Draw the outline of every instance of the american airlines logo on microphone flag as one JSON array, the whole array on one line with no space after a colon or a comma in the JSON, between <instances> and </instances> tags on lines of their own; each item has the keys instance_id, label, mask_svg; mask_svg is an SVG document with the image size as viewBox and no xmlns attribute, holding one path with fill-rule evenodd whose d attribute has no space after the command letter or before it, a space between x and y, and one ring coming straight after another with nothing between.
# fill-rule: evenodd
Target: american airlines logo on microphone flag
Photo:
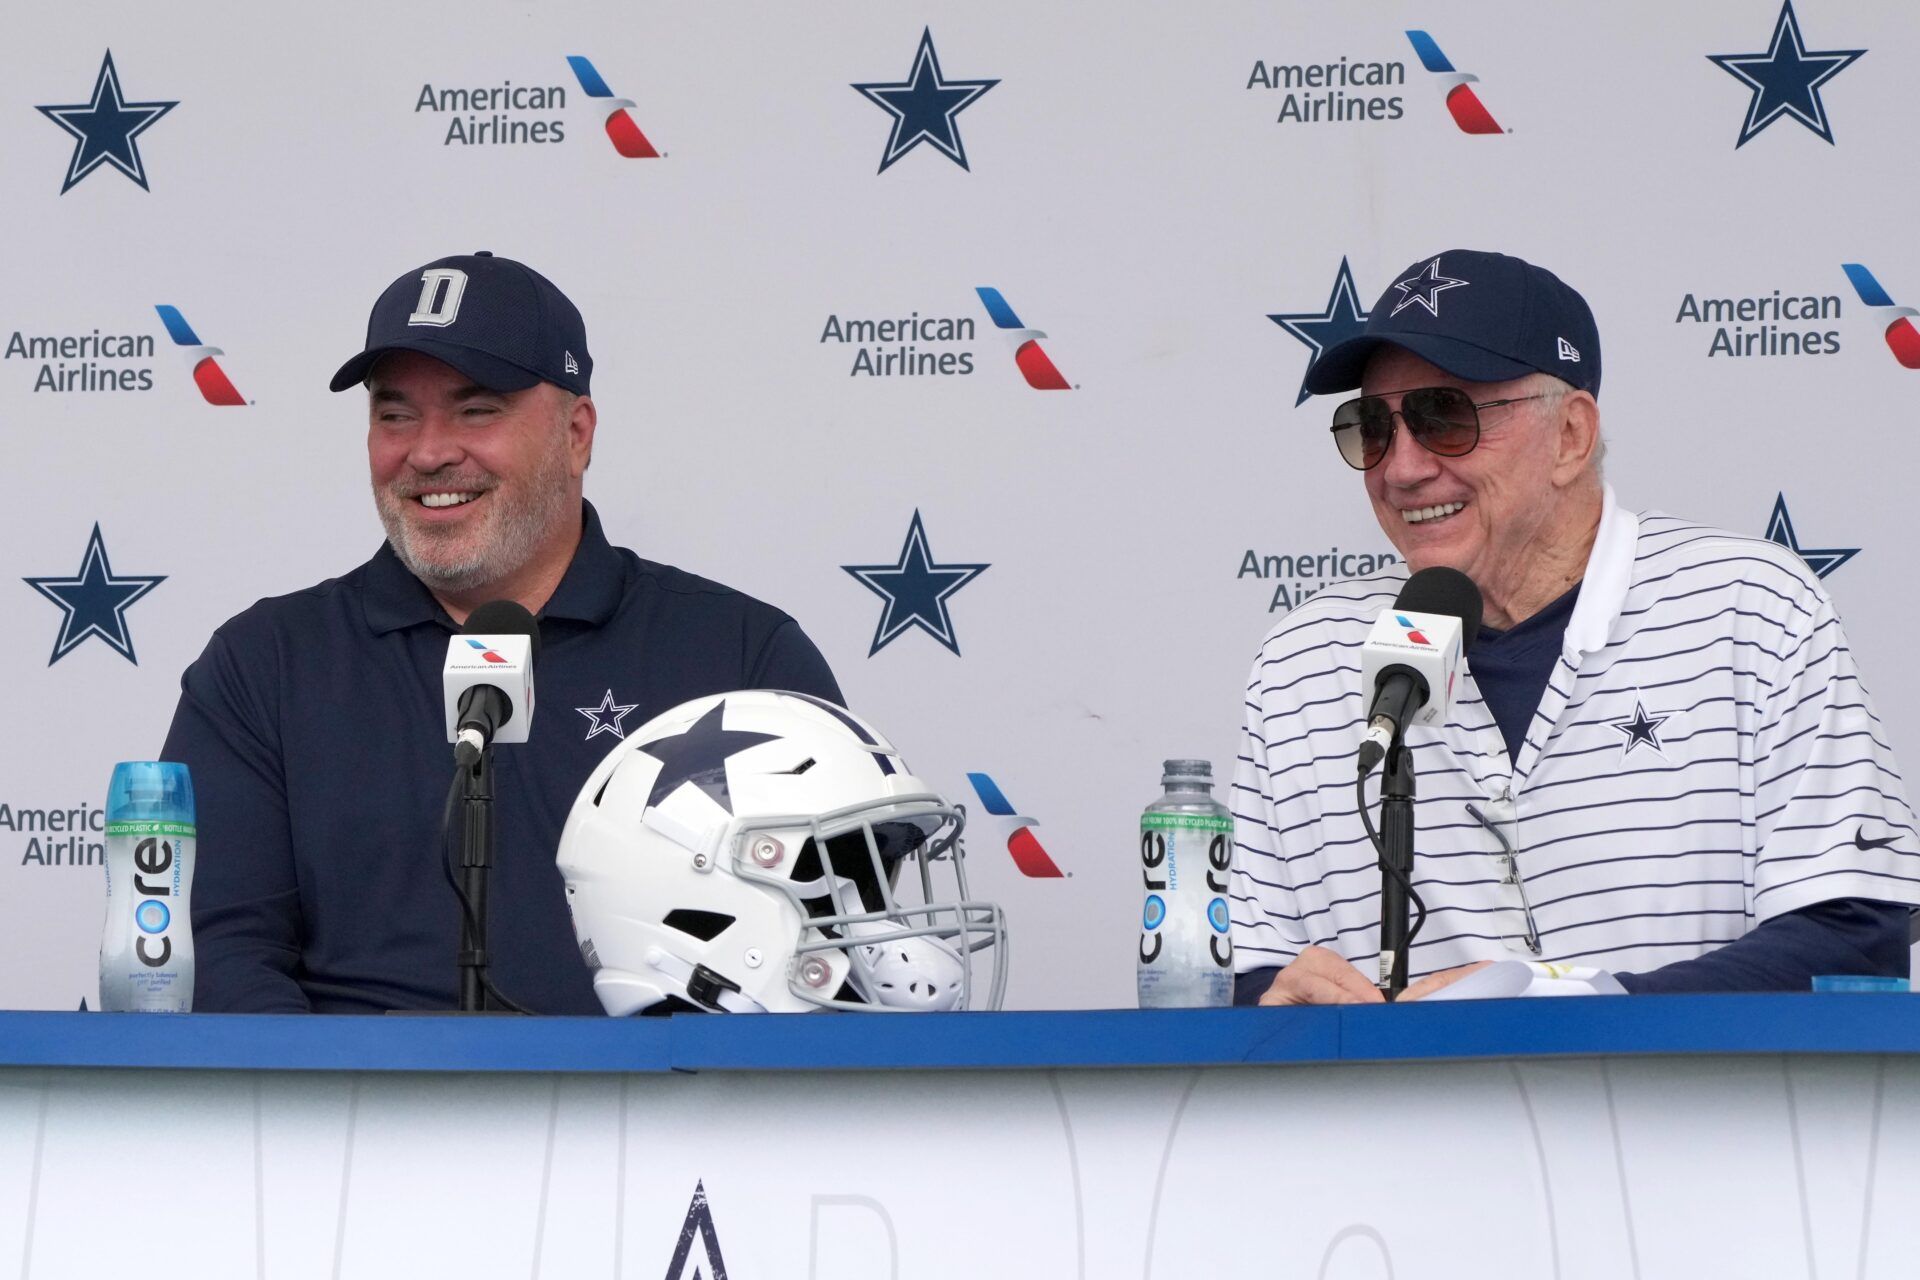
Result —
<instances>
[{"instance_id":1,"label":"american airlines logo on microphone flag","mask_svg":"<svg viewBox=\"0 0 1920 1280\"><path fill-rule=\"evenodd\" d=\"M490 663L505 664L508 660L495 651L487 644L475 639L468 638L466 642L471 648L480 651L480 657L485 661Z\"/></svg>"},{"instance_id":2,"label":"american airlines logo on microphone flag","mask_svg":"<svg viewBox=\"0 0 1920 1280\"><path fill-rule=\"evenodd\" d=\"M1451 705L1462 654L1464 634L1463 618L1444 613L1429 613L1390 608L1377 617L1362 649L1362 688L1373 689L1381 672L1389 666L1402 666L1415 672L1434 693L1409 722L1424 725L1442 723Z\"/></svg>"}]
</instances>

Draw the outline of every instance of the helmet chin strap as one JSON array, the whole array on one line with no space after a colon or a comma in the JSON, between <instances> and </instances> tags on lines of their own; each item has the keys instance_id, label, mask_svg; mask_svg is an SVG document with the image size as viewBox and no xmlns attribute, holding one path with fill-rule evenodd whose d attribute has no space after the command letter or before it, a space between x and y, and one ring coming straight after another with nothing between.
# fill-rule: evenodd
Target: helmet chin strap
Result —
<instances>
[{"instance_id":1,"label":"helmet chin strap","mask_svg":"<svg viewBox=\"0 0 1920 1280\"><path fill-rule=\"evenodd\" d=\"M696 966L658 947L649 947L646 953L647 964L674 985L678 994L695 1005L705 1007L716 1006L723 1011L731 1013L760 1013L768 1011L764 1005L739 991L725 988L714 990L708 1000L697 999L690 993L690 987L698 981Z\"/></svg>"}]
</instances>

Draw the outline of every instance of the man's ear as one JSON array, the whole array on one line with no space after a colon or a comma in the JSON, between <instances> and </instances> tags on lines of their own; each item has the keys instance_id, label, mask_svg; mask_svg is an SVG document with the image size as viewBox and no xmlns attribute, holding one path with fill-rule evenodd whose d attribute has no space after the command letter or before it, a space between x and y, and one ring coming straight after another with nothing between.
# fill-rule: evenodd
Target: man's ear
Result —
<instances>
[{"instance_id":1,"label":"man's ear","mask_svg":"<svg viewBox=\"0 0 1920 1280\"><path fill-rule=\"evenodd\" d=\"M593 441L597 424L597 409L589 396L579 396L574 400L569 412L567 427L569 439L569 450L572 461L572 474L578 477L590 466Z\"/></svg>"},{"instance_id":2,"label":"man's ear","mask_svg":"<svg viewBox=\"0 0 1920 1280\"><path fill-rule=\"evenodd\" d=\"M1585 391L1570 391L1561 397L1558 417L1555 461L1552 478L1554 484L1563 487L1574 482L1586 471L1599 444L1600 418L1597 403L1591 394Z\"/></svg>"}]
</instances>

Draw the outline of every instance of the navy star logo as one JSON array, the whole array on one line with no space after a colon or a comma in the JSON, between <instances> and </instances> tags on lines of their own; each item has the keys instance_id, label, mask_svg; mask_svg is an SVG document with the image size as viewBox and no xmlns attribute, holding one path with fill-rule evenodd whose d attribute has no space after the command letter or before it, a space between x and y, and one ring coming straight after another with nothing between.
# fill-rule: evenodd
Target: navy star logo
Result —
<instances>
[{"instance_id":1,"label":"navy star logo","mask_svg":"<svg viewBox=\"0 0 1920 1280\"><path fill-rule=\"evenodd\" d=\"M857 83L850 86L893 116L892 128L878 172L883 172L922 142L928 143L965 170L970 169L954 117L1000 81L996 79L948 80L943 77L929 28L925 28L907 81L892 83Z\"/></svg>"},{"instance_id":2,"label":"navy star logo","mask_svg":"<svg viewBox=\"0 0 1920 1280\"><path fill-rule=\"evenodd\" d=\"M110 50L105 55L89 103L35 107L77 140L60 194L65 193L104 163L110 163L145 190L150 190L135 138L177 105L177 101L126 102Z\"/></svg>"},{"instance_id":3,"label":"navy star logo","mask_svg":"<svg viewBox=\"0 0 1920 1280\"><path fill-rule=\"evenodd\" d=\"M590 741L601 733L610 733L618 739L624 740L623 719L637 708L637 704L617 705L609 688L601 703L595 707L579 707L574 709L587 718L591 725L585 740Z\"/></svg>"},{"instance_id":4,"label":"navy star logo","mask_svg":"<svg viewBox=\"0 0 1920 1280\"><path fill-rule=\"evenodd\" d=\"M732 756L760 744L779 740L779 735L725 730L722 725L726 704L723 699L680 734L670 735L641 745L639 749L662 763L646 804L651 809L685 784L692 783L729 814L733 812L726 765Z\"/></svg>"},{"instance_id":5,"label":"navy star logo","mask_svg":"<svg viewBox=\"0 0 1920 1280\"><path fill-rule=\"evenodd\" d=\"M1764 537L1798 554L1820 578L1826 577L1859 553L1860 548L1836 548L1818 549L1802 547L1799 543L1784 498L1782 492L1777 497Z\"/></svg>"},{"instance_id":6,"label":"navy star logo","mask_svg":"<svg viewBox=\"0 0 1920 1280\"><path fill-rule=\"evenodd\" d=\"M960 653L946 601L957 591L988 568L988 564L937 564L932 558L920 513L916 509L897 563L876 565L847 565L841 567L886 602L869 651L869 658L913 625L929 633L958 657Z\"/></svg>"},{"instance_id":7,"label":"navy star logo","mask_svg":"<svg viewBox=\"0 0 1920 1280\"><path fill-rule=\"evenodd\" d=\"M1367 316L1360 303L1348 260L1344 255L1325 309L1318 313L1272 314L1267 317L1310 348L1311 354L1307 366L1309 372L1325 350L1364 332ZM1296 407L1310 399L1304 374L1296 399Z\"/></svg>"},{"instance_id":8,"label":"navy star logo","mask_svg":"<svg viewBox=\"0 0 1920 1280\"><path fill-rule=\"evenodd\" d=\"M1764 53L1708 55L1710 60L1753 90L1749 108L1736 145L1736 150L1784 115L1789 115L1831 145L1834 141L1818 89L1867 51L1863 50L1836 50L1809 52L1805 47L1791 1L1786 0L1776 23L1769 49Z\"/></svg>"},{"instance_id":9,"label":"navy star logo","mask_svg":"<svg viewBox=\"0 0 1920 1280\"><path fill-rule=\"evenodd\" d=\"M125 614L128 608L162 582L166 576L115 575L111 568L98 522L94 525L79 571L74 577L30 577L22 580L63 610L64 616L48 665L52 666L90 636L97 636L132 663L138 665Z\"/></svg>"},{"instance_id":10,"label":"navy star logo","mask_svg":"<svg viewBox=\"0 0 1920 1280\"><path fill-rule=\"evenodd\" d=\"M1639 746L1646 745L1656 754L1664 757L1658 735L1658 729L1670 716L1666 715L1650 716L1637 696L1634 715L1630 718L1611 722L1609 726L1625 734L1623 758Z\"/></svg>"},{"instance_id":11,"label":"navy star logo","mask_svg":"<svg viewBox=\"0 0 1920 1280\"><path fill-rule=\"evenodd\" d=\"M1440 258L1436 256L1410 277L1394 283L1393 287L1402 293L1403 297L1390 314L1394 315L1417 303L1437 319L1439 294L1449 289L1468 285L1467 280L1441 276L1439 269Z\"/></svg>"}]
</instances>

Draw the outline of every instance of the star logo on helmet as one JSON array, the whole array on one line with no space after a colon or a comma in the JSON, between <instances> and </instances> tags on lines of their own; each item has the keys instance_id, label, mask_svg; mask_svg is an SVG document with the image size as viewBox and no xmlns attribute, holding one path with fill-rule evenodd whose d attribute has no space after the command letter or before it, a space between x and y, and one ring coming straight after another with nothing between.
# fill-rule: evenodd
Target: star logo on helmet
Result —
<instances>
[{"instance_id":1,"label":"star logo on helmet","mask_svg":"<svg viewBox=\"0 0 1920 1280\"><path fill-rule=\"evenodd\" d=\"M1422 306L1437 319L1439 295L1446 290L1467 285L1467 280L1442 276L1439 269L1440 258L1436 256L1408 278L1395 282L1393 287L1404 296L1389 315L1395 315L1415 304Z\"/></svg>"},{"instance_id":2,"label":"star logo on helmet","mask_svg":"<svg viewBox=\"0 0 1920 1280\"><path fill-rule=\"evenodd\" d=\"M639 749L662 763L647 801L648 809L660 803L685 784L692 783L730 815L734 813L726 765L731 757L760 744L779 740L779 735L727 730L722 725L726 705L723 699L681 733L664 737L641 745Z\"/></svg>"}]
</instances>

